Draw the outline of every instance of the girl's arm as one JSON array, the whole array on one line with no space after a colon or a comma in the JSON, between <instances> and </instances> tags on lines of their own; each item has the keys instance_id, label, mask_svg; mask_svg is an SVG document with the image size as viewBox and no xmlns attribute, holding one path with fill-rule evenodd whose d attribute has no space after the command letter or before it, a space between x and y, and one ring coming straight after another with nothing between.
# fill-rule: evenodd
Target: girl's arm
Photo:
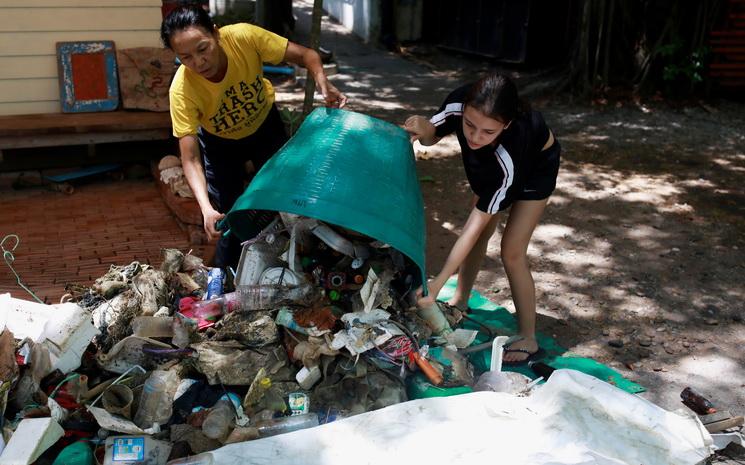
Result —
<instances>
[{"instance_id":1,"label":"girl's arm","mask_svg":"<svg viewBox=\"0 0 745 465\"><path fill-rule=\"evenodd\" d=\"M443 286L450 277L461 265L473 248L482 233L493 216L480 210L473 208L461 234L452 248L444 265L440 272L428 285L429 295L419 304L432 304Z\"/></svg>"},{"instance_id":2,"label":"girl's arm","mask_svg":"<svg viewBox=\"0 0 745 465\"><path fill-rule=\"evenodd\" d=\"M410 138L412 143L417 140L424 146L430 146L436 144L441 139L436 136L436 127L426 117L420 116L412 116L405 121L403 128L410 134Z\"/></svg>"},{"instance_id":3,"label":"girl's arm","mask_svg":"<svg viewBox=\"0 0 745 465\"><path fill-rule=\"evenodd\" d=\"M347 101L347 97L328 81L324 71L320 57L316 51L290 41L289 40L285 53L284 60L297 65L305 67L308 71L308 75L314 79L318 88L323 96L327 107L343 108Z\"/></svg>"}]
</instances>

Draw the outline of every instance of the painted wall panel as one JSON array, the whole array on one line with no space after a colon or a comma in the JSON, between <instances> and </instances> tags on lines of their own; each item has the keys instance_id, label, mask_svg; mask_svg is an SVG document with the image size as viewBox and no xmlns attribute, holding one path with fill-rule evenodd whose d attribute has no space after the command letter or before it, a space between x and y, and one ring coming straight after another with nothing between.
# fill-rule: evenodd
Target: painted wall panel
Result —
<instances>
[{"instance_id":1,"label":"painted wall panel","mask_svg":"<svg viewBox=\"0 0 745 465\"><path fill-rule=\"evenodd\" d=\"M2 0L2 12L0 19L0 115L55 112L60 112L57 59L55 46L56 42L105 40L114 41L117 48L145 47L160 47L159 32L161 17L161 0Z\"/></svg>"},{"instance_id":2,"label":"painted wall panel","mask_svg":"<svg viewBox=\"0 0 745 465\"><path fill-rule=\"evenodd\" d=\"M27 79L13 79L0 81L0 101L5 103L12 102L59 100L59 85L57 77L53 78Z\"/></svg>"},{"instance_id":3,"label":"painted wall panel","mask_svg":"<svg viewBox=\"0 0 745 465\"><path fill-rule=\"evenodd\" d=\"M0 32L69 31L86 31L90 30L105 31L130 30L154 30L160 28L160 8L145 7L91 8L4 8L0 20Z\"/></svg>"}]
</instances>

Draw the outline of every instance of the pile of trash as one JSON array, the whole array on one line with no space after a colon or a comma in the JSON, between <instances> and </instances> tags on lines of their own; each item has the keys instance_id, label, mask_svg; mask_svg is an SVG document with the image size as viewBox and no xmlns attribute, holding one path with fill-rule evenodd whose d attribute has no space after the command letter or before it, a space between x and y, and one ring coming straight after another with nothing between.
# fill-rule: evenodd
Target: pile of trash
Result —
<instances>
[{"instance_id":1,"label":"pile of trash","mask_svg":"<svg viewBox=\"0 0 745 465\"><path fill-rule=\"evenodd\" d=\"M410 259L390 246L360 234L309 218L281 212L258 236L245 243L237 270L207 268L199 257L166 248L160 268L134 262L126 266L113 266L89 288L68 286L67 302L51 306L0 296L0 306L6 310L6 324L2 336L4 437L11 438L0 457L0 463L72 463L71 457L91 457L75 463L105 463L160 463L216 449L226 444L267 437L364 413L408 400L407 385L413 381L441 386L474 385L474 368L458 350L472 344L477 332L453 328L461 315L443 313L439 306L419 310L413 303L421 281L421 271Z\"/></svg>"}]
</instances>

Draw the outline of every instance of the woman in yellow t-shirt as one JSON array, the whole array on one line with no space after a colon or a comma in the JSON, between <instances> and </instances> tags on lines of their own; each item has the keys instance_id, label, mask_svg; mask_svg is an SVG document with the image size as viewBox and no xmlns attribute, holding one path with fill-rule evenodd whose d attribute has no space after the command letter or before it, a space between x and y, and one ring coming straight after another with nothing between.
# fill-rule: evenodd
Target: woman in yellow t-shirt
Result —
<instances>
[{"instance_id":1,"label":"woman in yellow t-shirt","mask_svg":"<svg viewBox=\"0 0 745 465\"><path fill-rule=\"evenodd\" d=\"M347 98L326 79L318 52L289 41L285 38L253 25L242 23L217 28L205 10L197 7L181 7L172 11L162 22L161 38L165 46L173 50L181 62L170 88L170 109L174 136L178 138L182 163L186 178L198 202L203 218L205 231L210 239L219 238L213 265L221 267L237 265L241 246L233 236L221 237L215 226L243 192L248 176L246 165L250 161L255 172L289 139L274 102L274 90L268 80L263 77L262 66L264 62L276 64L284 61L304 66L315 80L327 106L343 108Z\"/></svg>"}]
</instances>

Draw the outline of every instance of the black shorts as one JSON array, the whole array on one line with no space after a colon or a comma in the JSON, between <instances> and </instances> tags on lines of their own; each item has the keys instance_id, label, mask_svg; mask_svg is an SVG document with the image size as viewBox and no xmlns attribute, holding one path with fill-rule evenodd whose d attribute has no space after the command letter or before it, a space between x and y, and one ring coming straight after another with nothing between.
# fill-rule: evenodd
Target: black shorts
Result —
<instances>
[{"instance_id":1,"label":"black shorts","mask_svg":"<svg viewBox=\"0 0 745 465\"><path fill-rule=\"evenodd\" d=\"M259 129L251 135L239 140L232 140L216 136L199 129L198 136L204 167L209 197L217 211L227 213L244 191L247 183L253 177L246 172L245 163L250 160L253 164L256 172L281 148L288 139L283 122L277 108L273 106ZM218 242L212 264L218 267L236 266L241 252L240 242L235 235L222 236Z\"/></svg>"},{"instance_id":2,"label":"black shorts","mask_svg":"<svg viewBox=\"0 0 745 465\"><path fill-rule=\"evenodd\" d=\"M515 193L514 201L525 200L542 200L548 198L555 189L560 162L561 147L557 139L550 148L540 152L540 161L527 173L522 189Z\"/></svg>"}]
</instances>

